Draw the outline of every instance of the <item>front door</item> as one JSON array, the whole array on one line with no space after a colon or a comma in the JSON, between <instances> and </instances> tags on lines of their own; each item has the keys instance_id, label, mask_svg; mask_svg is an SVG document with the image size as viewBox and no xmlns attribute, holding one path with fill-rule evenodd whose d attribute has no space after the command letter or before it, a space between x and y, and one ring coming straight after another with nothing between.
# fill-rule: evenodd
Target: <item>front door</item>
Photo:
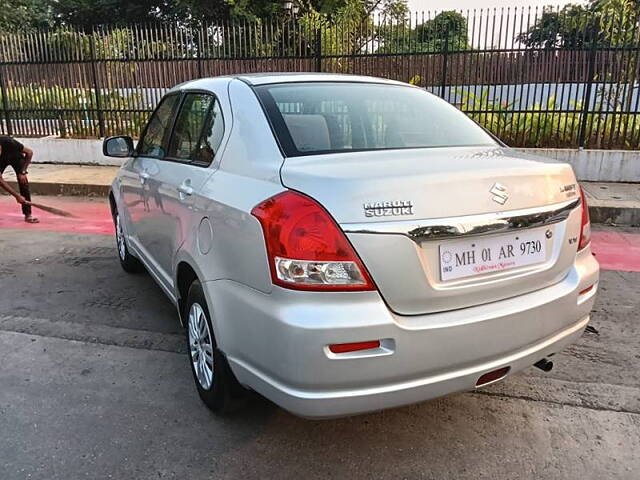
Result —
<instances>
[{"instance_id":1,"label":"front door","mask_svg":"<svg viewBox=\"0 0 640 480\"><path fill-rule=\"evenodd\" d=\"M171 287L175 255L187 236L195 231L203 215L196 206L205 204L198 201L201 188L213 171L209 168L219 144L218 138L222 139L223 123L218 102L212 94L194 92L185 94L168 145L166 159L156 161L158 166L148 173L147 183L150 200L148 220L141 240L145 248L153 258L162 281Z\"/></svg>"},{"instance_id":2,"label":"front door","mask_svg":"<svg viewBox=\"0 0 640 480\"><path fill-rule=\"evenodd\" d=\"M151 117L142 135L137 149L136 156L128 160L123 167L122 181L120 186L123 199L126 205L127 218L126 218L129 241L142 255L149 268L155 270L155 261L143 247L141 240L149 226L151 220L149 216L153 199L148 180L159 170L158 161L166 156L166 147L181 98L180 94L172 94L165 97L160 103Z\"/></svg>"}]
</instances>

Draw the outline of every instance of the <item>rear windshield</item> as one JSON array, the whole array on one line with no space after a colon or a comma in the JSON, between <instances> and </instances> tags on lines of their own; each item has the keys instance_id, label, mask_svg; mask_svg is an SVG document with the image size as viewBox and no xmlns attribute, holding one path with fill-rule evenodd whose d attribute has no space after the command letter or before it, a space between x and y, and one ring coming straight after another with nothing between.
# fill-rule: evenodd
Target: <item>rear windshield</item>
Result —
<instances>
[{"instance_id":1,"label":"rear windshield","mask_svg":"<svg viewBox=\"0 0 640 480\"><path fill-rule=\"evenodd\" d=\"M493 138L457 109L441 99L418 88L391 85L358 83L309 82L266 85L256 87L257 92L264 105L279 141L287 156L294 156L324 153L409 148L497 145Z\"/></svg>"}]
</instances>

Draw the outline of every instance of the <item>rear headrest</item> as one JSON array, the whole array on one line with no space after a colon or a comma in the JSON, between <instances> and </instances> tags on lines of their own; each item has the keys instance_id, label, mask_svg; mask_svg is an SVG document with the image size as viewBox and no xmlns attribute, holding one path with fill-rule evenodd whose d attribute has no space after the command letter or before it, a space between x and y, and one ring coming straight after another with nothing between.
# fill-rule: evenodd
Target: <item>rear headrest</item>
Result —
<instances>
[{"instance_id":1,"label":"rear headrest","mask_svg":"<svg viewBox=\"0 0 640 480\"><path fill-rule=\"evenodd\" d=\"M306 151L327 150L331 149L329 130L325 118L319 114L283 114L284 120L289 130L296 147L300 151Z\"/></svg>"}]
</instances>

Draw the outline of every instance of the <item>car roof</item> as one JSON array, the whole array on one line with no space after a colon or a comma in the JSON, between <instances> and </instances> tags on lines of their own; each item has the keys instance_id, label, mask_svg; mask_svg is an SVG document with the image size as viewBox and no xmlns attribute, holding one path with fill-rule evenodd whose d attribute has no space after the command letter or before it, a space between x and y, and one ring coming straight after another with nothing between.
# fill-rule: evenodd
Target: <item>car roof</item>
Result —
<instances>
[{"instance_id":1,"label":"car roof","mask_svg":"<svg viewBox=\"0 0 640 480\"><path fill-rule=\"evenodd\" d=\"M193 88L205 88L213 82L217 83L221 82L226 83L234 79L238 79L253 86L269 84L274 84L302 82L344 82L371 83L408 86L408 84L402 82L375 77L355 75L323 73L303 72L270 72L266 73L254 73L230 75L211 77L187 81L172 88L171 91Z\"/></svg>"},{"instance_id":2,"label":"car roof","mask_svg":"<svg viewBox=\"0 0 640 480\"><path fill-rule=\"evenodd\" d=\"M382 83L400 85L407 85L398 81L368 76L341 74L306 72L269 72L267 73L257 73L236 75L235 77L252 85L260 85L278 83L311 82L347 82L370 83Z\"/></svg>"}]
</instances>

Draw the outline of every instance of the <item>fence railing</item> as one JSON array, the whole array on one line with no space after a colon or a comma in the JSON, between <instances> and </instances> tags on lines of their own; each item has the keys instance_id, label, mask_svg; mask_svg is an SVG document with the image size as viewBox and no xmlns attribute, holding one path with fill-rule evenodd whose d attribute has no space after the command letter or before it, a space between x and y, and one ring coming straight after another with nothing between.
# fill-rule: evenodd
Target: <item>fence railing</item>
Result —
<instances>
[{"instance_id":1,"label":"fence railing","mask_svg":"<svg viewBox=\"0 0 640 480\"><path fill-rule=\"evenodd\" d=\"M241 73L279 71L314 71L359 74L391 78L418 85L456 105L468 115L512 146L640 149L640 13L635 18L608 16L595 12L585 13L579 21L560 10L494 9L459 13L448 12L407 15L403 20L374 16L357 20L330 20L318 15L202 25L167 24L104 26L83 30L66 27L47 31L0 33L0 134L23 136L101 137L124 133L137 136L150 111L168 88L193 78ZM555 30L549 31L549 15L555 15Z\"/></svg>"}]
</instances>

